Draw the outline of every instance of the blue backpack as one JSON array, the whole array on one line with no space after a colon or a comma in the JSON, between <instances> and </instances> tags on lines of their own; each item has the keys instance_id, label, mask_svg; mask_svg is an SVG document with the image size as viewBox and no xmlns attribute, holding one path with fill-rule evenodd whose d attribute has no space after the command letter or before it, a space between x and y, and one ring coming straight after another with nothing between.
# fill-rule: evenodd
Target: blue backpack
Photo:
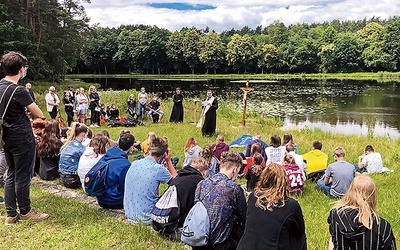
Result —
<instances>
[{"instance_id":1,"label":"blue backpack","mask_svg":"<svg viewBox=\"0 0 400 250\"><path fill-rule=\"evenodd\" d=\"M105 191L108 168L109 163L103 159L105 158L103 156L90 170L85 176L84 184L85 190L86 193L91 196L102 196Z\"/></svg>"}]
</instances>

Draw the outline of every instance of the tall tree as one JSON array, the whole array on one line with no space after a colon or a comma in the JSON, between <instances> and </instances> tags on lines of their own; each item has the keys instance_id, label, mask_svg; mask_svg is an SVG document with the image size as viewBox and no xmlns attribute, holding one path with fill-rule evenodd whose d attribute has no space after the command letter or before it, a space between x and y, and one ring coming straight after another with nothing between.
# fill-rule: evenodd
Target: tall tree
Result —
<instances>
[{"instance_id":1,"label":"tall tree","mask_svg":"<svg viewBox=\"0 0 400 250\"><path fill-rule=\"evenodd\" d=\"M210 33L202 36L199 41L199 57L200 61L206 65L207 71L207 75L209 69L213 69L216 75L216 71L224 61L225 57L225 46L222 41L219 35L214 32Z\"/></svg>"},{"instance_id":2,"label":"tall tree","mask_svg":"<svg viewBox=\"0 0 400 250\"><path fill-rule=\"evenodd\" d=\"M239 34L234 34L231 40L227 46L227 57L228 65L232 66L235 71L236 69L239 74L242 67L246 70L252 65L253 61L252 61L255 57L255 43L249 35L240 36Z\"/></svg>"},{"instance_id":3,"label":"tall tree","mask_svg":"<svg viewBox=\"0 0 400 250\"><path fill-rule=\"evenodd\" d=\"M182 46L183 58L184 56L186 62L190 68L193 74L195 73L195 69L198 64L200 63L199 56L199 48L198 44L200 37L198 31L194 29L189 29L185 34L182 41Z\"/></svg>"},{"instance_id":4,"label":"tall tree","mask_svg":"<svg viewBox=\"0 0 400 250\"><path fill-rule=\"evenodd\" d=\"M167 56L171 59L173 63L173 68L178 71L176 72L179 74L183 63L184 63L183 53L182 46L182 42L183 38L180 32L178 31L174 31L169 37L168 42L167 40L166 47L167 51L166 52Z\"/></svg>"}]
</instances>

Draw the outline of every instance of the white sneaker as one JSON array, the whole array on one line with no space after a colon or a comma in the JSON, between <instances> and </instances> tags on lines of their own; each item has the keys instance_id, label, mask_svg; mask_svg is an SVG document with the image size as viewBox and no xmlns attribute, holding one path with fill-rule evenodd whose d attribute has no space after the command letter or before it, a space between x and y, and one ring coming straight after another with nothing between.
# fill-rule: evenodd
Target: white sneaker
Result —
<instances>
[{"instance_id":1,"label":"white sneaker","mask_svg":"<svg viewBox=\"0 0 400 250\"><path fill-rule=\"evenodd\" d=\"M96 124L93 126L97 128L100 126Z\"/></svg>"},{"instance_id":2,"label":"white sneaker","mask_svg":"<svg viewBox=\"0 0 400 250\"><path fill-rule=\"evenodd\" d=\"M88 127L93 128L96 126L92 124Z\"/></svg>"}]
</instances>

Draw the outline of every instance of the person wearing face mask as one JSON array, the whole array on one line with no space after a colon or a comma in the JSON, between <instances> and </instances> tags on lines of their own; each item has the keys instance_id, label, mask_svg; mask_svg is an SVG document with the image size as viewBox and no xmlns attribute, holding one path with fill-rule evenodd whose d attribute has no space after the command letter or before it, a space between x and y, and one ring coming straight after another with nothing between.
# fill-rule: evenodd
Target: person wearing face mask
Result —
<instances>
[{"instance_id":1,"label":"person wearing face mask","mask_svg":"<svg viewBox=\"0 0 400 250\"><path fill-rule=\"evenodd\" d=\"M204 123L202 127L202 135L205 136L212 136L215 134L216 126L216 111L218 108L218 103L217 98L212 95L212 91L208 89L206 100L202 102L203 111L202 112L202 117L204 117ZM199 125L198 123L198 127L200 125L201 127L201 121Z\"/></svg>"},{"instance_id":2,"label":"person wearing face mask","mask_svg":"<svg viewBox=\"0 0 400 250\"><path fill-rule=\"evenodd\" d=\"M118 146L112 148L108 150L104 156L104 160L109 163L106 178L105 192L100 196L96 197L99 205L104 208L111 209L122 209L123 207L124 194L125 180L126 174L131 164L128 158L128 154L132 153L135 140L133 135L129 133L125 133L120 136L118 142Z\"/></svg>"},{"instance_id":3,"label":"person wearing face mask","mask_svg":"<svg viewBox=\"0 0 400 250\"><path fill-rule=\"evenodd\" d=\"M29 118L25 114L25 109L30 112L33 118L44 118L43 113L30 96L26 89L18 86L18 81L26 76L28 68L27 62L27 58L20 53L16 52L10 52L1 56L0 65L5 76L0 82L0 97L3 96L0 107L0 115L3 119L3 130L4 152L7 163L9 167L6 181L4 189L6 211L7 215L5 221L5 225L13 225L19 220L41 221L48 218L49 214L40 213L31 207L30 194L30 186L35 159L36 145ZM7 103L9 104L6 108Z\"/></svg>"},{"instance_id":4,"label":"person wearing face mask","mask_svg":"<svg viewBox=\"0 0 400 250\"><path fill-rule=\"evenodd\" d=\"M200 182L197 186L194 203L200 199L207 210L210 220L210 233L207 245L200 247L195 247L192 249L235 249L244 231L244 226L246 219L246 213L247 205L243 190L235 181L242 164L242 159L238 152L222 152L220 163L220 172Z\"/></svg>"}]
</instances>

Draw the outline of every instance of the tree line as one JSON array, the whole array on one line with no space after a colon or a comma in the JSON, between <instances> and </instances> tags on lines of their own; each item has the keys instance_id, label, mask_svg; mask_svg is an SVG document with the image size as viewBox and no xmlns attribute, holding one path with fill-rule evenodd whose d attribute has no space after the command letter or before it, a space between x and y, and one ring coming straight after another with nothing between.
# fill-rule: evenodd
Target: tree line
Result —
<instances>
[{"instance_id":1,"label":"tree line","mask_svg":"<svg viewBox=\"0 0 400 250\"><path fill-rule=\"evenodd\" d=\"M67 73L88 73L101 74L124 73L158 74L203 73L314 73L399 71L400 67L400 18L395 16L385 20L374 18L355 21L341 21L337 20L321 23L285 25L277 20L266 27L258 26L254 29L246 26L239 30L232 29L219 33L211 31L209 27L202 29L185 27L172 32L156 26L136 25L123 25L113 28L90 27L82 3L91 0L0 0L0 17L1 51L16 50L27 55L30 61L30 76L40 79L60 79Z\"/></svg>"}]
</instances>

